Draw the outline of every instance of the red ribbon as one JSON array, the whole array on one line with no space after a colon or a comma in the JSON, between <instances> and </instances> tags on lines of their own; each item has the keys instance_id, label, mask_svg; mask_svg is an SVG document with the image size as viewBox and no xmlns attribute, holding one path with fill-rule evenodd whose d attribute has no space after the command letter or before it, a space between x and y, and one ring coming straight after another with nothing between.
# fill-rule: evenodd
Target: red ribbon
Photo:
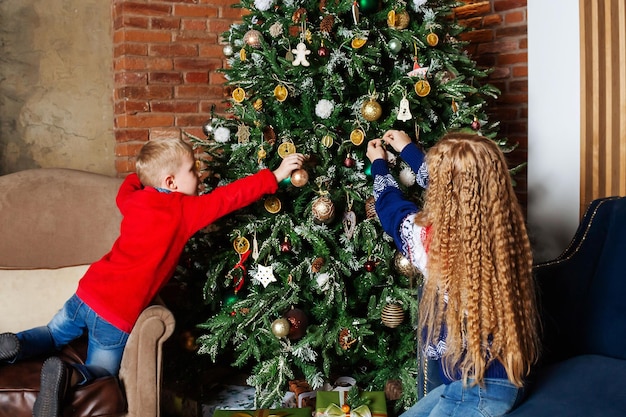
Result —
<instances>
[{"instance_id":1,"label":"red ribbon","mask_svg":"<svg viewBox=\"0 0 626 417\"><path fill-rule=\"evenodd\" d=\"M238 269L242 269L242 275L239 277L233 276L234 292L237 293L243 286L245 277L247 272L246 268L243 264L249 256L252 251L249 250L240 255L239 262L235 265L231 271L232 272Z\"/></svg>"}]
</instances>

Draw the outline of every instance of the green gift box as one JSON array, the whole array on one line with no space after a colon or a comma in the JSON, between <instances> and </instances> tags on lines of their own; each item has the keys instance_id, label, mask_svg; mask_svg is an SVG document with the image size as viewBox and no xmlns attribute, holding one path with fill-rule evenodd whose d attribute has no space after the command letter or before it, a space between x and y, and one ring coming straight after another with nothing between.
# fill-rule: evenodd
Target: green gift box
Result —
<instances>
[{"instance_id":1,"label":"green gift box","mask_svg":"<svg viewBox=\"0 0 626 417\"><path fill-rule=\"evenodd\" d=\"M347 391L317 391L316 398L316 417L387 417L386 399L383 391L367 391L360 394L362 398L366 399L367 405L351 409L347 413L341 408L346 403Z\"/></svg>"},{"instance_id":2,"label":"green gift box","mask_svg":"<svg viewBox=\"0 0 626 417\"><path fill-rule=\"evenodd\" d=\"M213 417L312 417L312 412L311 408L282 408L280 409L266 409L244 410L238 410L216 409L213 414Z\"/></svg>"}]
</instances>

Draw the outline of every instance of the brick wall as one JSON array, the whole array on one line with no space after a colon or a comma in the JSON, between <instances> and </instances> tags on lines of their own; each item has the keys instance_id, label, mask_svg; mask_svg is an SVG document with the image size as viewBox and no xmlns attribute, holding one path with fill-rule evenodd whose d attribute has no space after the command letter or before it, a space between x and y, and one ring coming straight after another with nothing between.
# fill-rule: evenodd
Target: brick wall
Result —
<instances>
[{"instance_id":1,"label":"brick wall","mask_svg":"<svg viewBox=\"0 0 626 417\"><path fill-rule=\"evenodd\" d=\"M225 63L219 35L241 17L241 9L234 9L229 6L238 0L181 0L131 1L113 0L114 41L116 169L120 175L133 171L136 152L145 140L181 134L182 129L201 136L201 128L214 104L220 108L223 97L223 76L214 71ZM527 141L527 69L526 0L461 0L466 4L456 9L456 18L475 29L465 37L471 43L468 50L480 65L495 68L488 81L502 90L502 96L490 106L491 119L501 121L501 134L520 146L511 156L513 164L526 161ZM525 206L526 176L524 171L516 177L520 199Z\"/></svg>"},{"instance_id":2,"label":"brick wall","mask_svg":"<svg viewBox=\"0 0 626 417\"><path fill-rule=\"evenodd\" d=\"M527 0L461 0L466 4L456 9L456 19L474 30L467 33L464 40L471 41L468 51L481 66L494 68L489 77L489 82L499 88L502 94L498 99L490 104L489 111L491 120L501 122L500 136L508 138L511 144L517 144L517 149L508 156L512 166L527 162L528 130L528 77L527 24ZM527 189L526 171L522 170L514 177L517 183L516 192L524 208L527 203L526 193Z\"/></svg>"},{"instance_id":3,"label":"brick wall","mask_svg":"<svg viewBox=\"0 0 626 417\"><path fill-rule=\"evenodd\" d=\"M182 129L200 136L202 124L206 121L213 103L220 104L222 100L224 78L214 70L223 67L224 61L219 35L229 28L230 24L240 18L241 9L234 9L229 6L234 0L216 0L126 1L114 0L113 7L115 92L114 90L116 153L116 169L119 175L134 171L134 156L145 141L162 137L180 136Z\"/></svg>"}]
</instances>

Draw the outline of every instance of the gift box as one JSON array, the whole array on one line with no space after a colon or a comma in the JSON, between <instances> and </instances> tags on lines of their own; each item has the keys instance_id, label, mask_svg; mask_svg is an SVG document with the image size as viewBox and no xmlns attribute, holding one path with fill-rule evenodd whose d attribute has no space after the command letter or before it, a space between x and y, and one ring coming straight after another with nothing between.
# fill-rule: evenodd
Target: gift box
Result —
<instances>
[{"instance_id":1,"label":"gift box","mask_svg":"<svg viewBox=\"0 0 626 417\"><path fill-rule=\"evenodd\" d=\"M254 409L255 390L254 387L237 385L221 385L214 388L209 397L205 399L202 405L202 417L213 417L215 410L219 409L226 410L231 410Z\"/></svg>"},{"instance_id":2,"label":"gift box","mask_svg":"<svg viewBox=\"0 0 626 417\"><path fill-rule=\"evenodd\" d=\"M316 393L304 379L298 379L289 381L289 392L286 393L280 406L288 408L298 407L299 408L308 407L315 410L315 399Z\"/></svg>"},{"instance_id":3,"label":"gift box","mask_svg":"<svg viewBox=\"0 0 626 417\"><path fill-rule=\"evenodd\" d=\"M385 394L381 391L365 391L360 394L365 401L366 405L359 406L353 409L351 405L346 403L348 391L343 390L341 391L318 391L316 399L316 417L387 417L387 411ZM347 412L342 408L346 404L351 407Z\"/></svg>"},{"instance_id":4,"label":"gift box","mask_svg":"<svg viewBox=\"0 0 626 417\"><path fill-rule=\"evenodd\" d=\"M213 414L213 417L312 417L312 412L311 408L282 408L278 409L267 409L245 410L232 410L216 409Z\"/></svg>"}]
</instances>

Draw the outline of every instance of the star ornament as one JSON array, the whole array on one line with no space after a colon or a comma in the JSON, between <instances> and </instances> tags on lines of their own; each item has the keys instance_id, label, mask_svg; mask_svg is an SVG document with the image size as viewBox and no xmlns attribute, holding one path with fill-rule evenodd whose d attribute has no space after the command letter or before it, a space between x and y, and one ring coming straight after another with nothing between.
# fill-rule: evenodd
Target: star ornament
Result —
<instances>
[{"instance_id":1,"label":"star ornament","mask_svg":"<svg viewBox=\"0 0 626 417\"><path fill-rule=\"evenodd\" d=\"M269 266L258 265L258 269L255 277L265 288L271 283L277 281L273 273L273 268L271 265Z\"/></svg>"}]
</instances>

